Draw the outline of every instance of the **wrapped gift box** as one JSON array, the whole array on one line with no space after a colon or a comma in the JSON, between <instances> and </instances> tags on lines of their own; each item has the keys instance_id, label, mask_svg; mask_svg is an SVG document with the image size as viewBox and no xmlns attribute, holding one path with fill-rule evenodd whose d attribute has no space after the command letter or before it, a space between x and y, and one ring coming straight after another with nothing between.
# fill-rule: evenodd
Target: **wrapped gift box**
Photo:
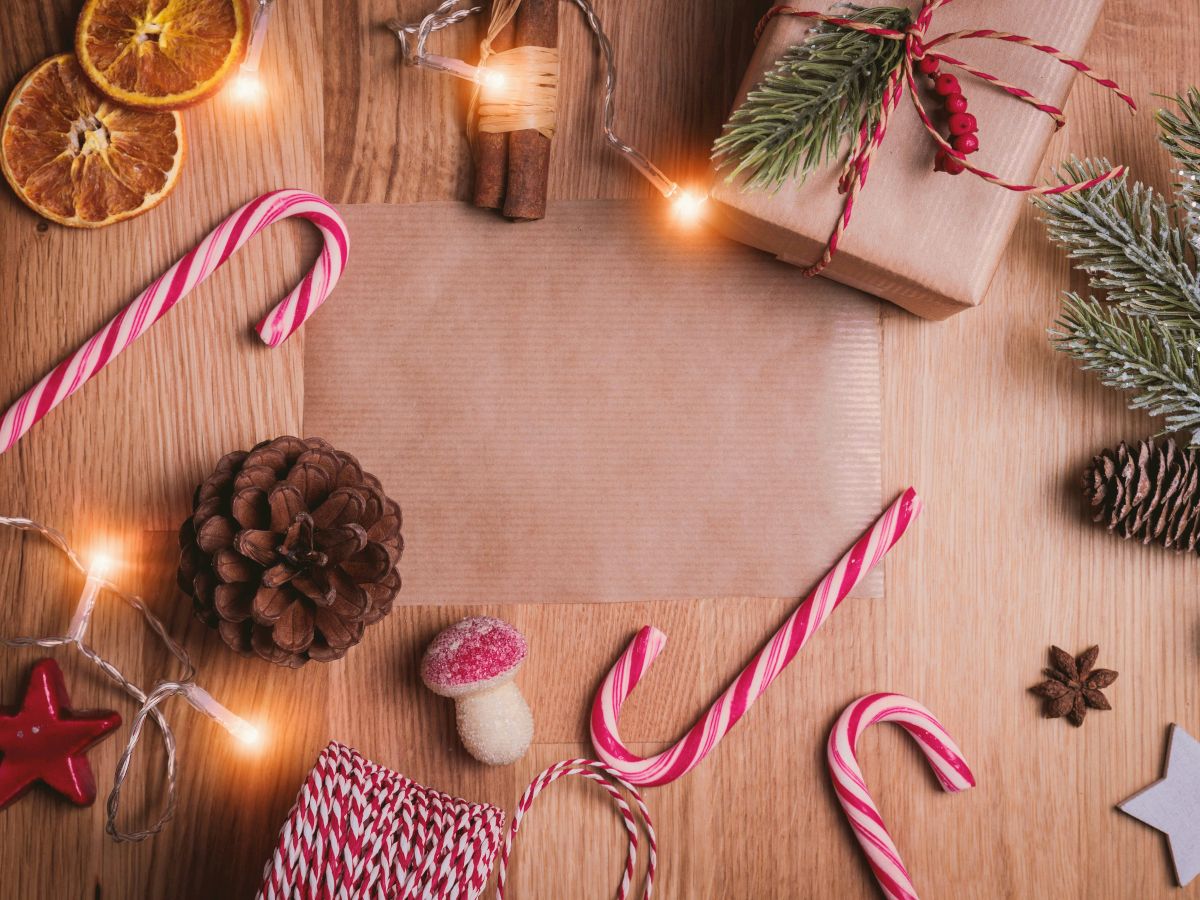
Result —
<instances>
[{"instance_id":1,"label":"wrapped gift box","mask_svg":"<svg viewBox=\"0 0 1200 900\"><path fill-rule=\"evenodd\" d=\"M852 221L825 276L891 301L925 318L941 319L979 304L987 291L1027 196L986 182L968 172L953 176L933 171L936 145L923 127L906 93L872 162L868 182L855 201ZM769 252L794 265L807 266L818 260L842 208L843 198L836 189L844 153L834 164L775 191L727 183L724 172L715 174L708 214L712 223L727 236ZM971 161L1011 183L1039 183L1053 174L1040 164L1055 125L1051 118L1000 90L949 66L943 69L958 76L978 123L981 148ZM928 37L968 28L989 28L1024 35L1081 58L1104 0L1056 0L1052 3L1032 3L1027 0L960 0L936 11ZM937 49L1021 87L1062 109L1075 74L1073 69L1031 48L994 40L973 39L946 44ZM794 16L777 16L767 26L738 93L735 109L791 45L801 42L812 22ZM924 104L945 135L938 97L923 91ZM792 0L803 9L829 10L820 0ZM918 76L923 90L929 80Z\"/></svg>"}]
</instances>

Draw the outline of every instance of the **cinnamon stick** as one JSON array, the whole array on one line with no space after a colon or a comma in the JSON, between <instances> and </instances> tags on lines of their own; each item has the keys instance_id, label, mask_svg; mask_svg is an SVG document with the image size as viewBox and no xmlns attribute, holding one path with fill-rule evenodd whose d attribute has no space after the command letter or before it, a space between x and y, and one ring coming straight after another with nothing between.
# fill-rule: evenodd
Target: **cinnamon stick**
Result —
<instances>
[{"instance_id":1,"label":"cinnamon stick","mask_svg":"<svg viewBox=\"0 0 1200 900\"><path fill-rule=\"evenodd\" d=\"M551 141L533 128L509 133L507 184L503 215L517 221L529 221L544 218L546 208ZM515 42L517 46L536 46L554 48L558 46L558 0L523 0L515 18Z\"/></svg>"},{"instance_id":2,"label":"cinnamon stick","mask_svg":"<svg viewBox=\"0 0 1200 900\"><path fill-rule=\"evenodd\" d=\"M474 204L479 208L500 209L504 204L509 156L509 137L507 133L486 132L480 131L475 138L475 175ZM510 49L513 45L515 33L515 23L511 21L492 40L492 50L497 53Z\"/></svg>"}]
</instances>

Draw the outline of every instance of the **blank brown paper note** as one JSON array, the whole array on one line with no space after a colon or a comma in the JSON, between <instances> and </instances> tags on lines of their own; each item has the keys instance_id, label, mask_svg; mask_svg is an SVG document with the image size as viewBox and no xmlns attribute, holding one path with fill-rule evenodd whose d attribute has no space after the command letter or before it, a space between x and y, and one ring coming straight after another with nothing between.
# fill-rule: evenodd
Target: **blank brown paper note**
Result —
<instances>
[{"instance_id":1,"label":"blank brown paper note","mask_svg":"<svg viewBox=\"0 0 1200 900\"><path fill-rule=\"evenodd\" d=\"M680 229L654 202L557 202L545 221L514 226L459 203L343 207L352 241L346 276L306 331L305 428L357 455L404 507L403 600L423 604L602 601L733 596L796 597L809 589L881 510L878 302L702 230ZM858 593L879 596L883 584L877 574Z\"/></svg>"}]
</instances>

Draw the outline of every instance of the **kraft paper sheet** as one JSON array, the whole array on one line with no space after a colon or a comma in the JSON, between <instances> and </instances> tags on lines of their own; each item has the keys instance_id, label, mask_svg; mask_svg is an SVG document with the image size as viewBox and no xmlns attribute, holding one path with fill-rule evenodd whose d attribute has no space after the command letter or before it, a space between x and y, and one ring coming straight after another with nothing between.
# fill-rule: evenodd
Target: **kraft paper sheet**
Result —
<instances>
[{"instance_id":1,"label":"kraft paper sheet","mask_svg":"<svg viewBox=\"0 0 1200 900\"><path fill-rule=\"evenodd\" d=\"M880 310L877 301L830 281L803 278L797 270L702 229L682 231L657 202L557 202L543 222L513 225L457 203L344 206L352 241L347 273L326 307L306 326L305 430L355 454L404 508L403 602L425 604L603 601L734 596L791 597L805 593L871 523L884 506L880 483ZM880 597L883 579L877 573L857 593Z\"/></svg>"}]
</instances>

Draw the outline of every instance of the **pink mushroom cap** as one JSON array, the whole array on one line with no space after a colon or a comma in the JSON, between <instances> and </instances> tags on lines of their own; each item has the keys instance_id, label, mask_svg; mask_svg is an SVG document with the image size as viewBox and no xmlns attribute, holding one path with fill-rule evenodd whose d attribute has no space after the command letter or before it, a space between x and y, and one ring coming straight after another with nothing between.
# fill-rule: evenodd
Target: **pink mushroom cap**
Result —
<instances>
[{"instance_id":1,"label":"pink mushroom cap","mask_svg":"<svg viewBox=\"0 0 1200 900\"><path fill-rule=\"evenodd\" d=\"M465 618L442 631L427 648L421 664L421 677L428 688L440 695L452 698L497 686L512 678L527 656L527 643L521 632L503 620L488 616Z\"/></svg>"}]
</instances>

